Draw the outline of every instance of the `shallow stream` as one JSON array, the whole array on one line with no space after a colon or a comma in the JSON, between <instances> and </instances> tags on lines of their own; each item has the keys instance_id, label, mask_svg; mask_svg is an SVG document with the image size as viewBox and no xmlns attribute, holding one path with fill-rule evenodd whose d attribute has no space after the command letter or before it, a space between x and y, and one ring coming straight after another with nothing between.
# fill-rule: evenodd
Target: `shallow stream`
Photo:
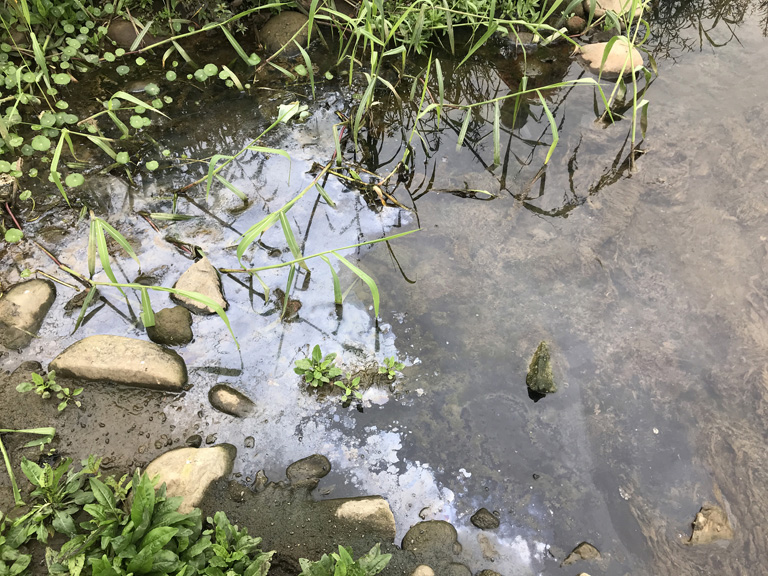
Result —
<instances>
[{"instance_id":1,"label":"shallow stream","mask_svg":"<svg viewBox=\"0 0 768 576\"><path fill-rule=\"evenodd\" d=\"M317 451L329 457L334 468L317 489L318 498L380 493L390 501L398 526L398 539L419 519L447 519L456 525L468 565L505 574L675 575L760 573L768 555L768 324L768 126L765 15L749 4L739 18L717 18L709 4L689 12L662 7L649 43L660 72L644 96L650 100L648 133L632 168L628 159L628 120L607 127L594 120L592 90L578 87L551 95L561 140L545 171L541 171L551 136L545 116L533 102L523 128L502 133L502 164L493 166L492 125L479 119L469 131L469 146L455 151L461 114L447 114L441 126L422 126L429 152L414 138L415 172L386 190L405 207L388 206L331 176L324 185L336 209L309 193L288 214L306 254L419 228L419 232L392 242L343 252L376 279L381 295L380 320L374 325L369 289L358 280L338 311L327 265L314 261L311 279L300 274L290 296L302 302L295 319L281 323L275 298L264 304L259 283L232 274L222 279L240 352L218 317L195 318L195 341L180 350L190 369L191 389L178 398L93 387L83 395L86 414L70 416L69 444L112 455L120 464L142 464L193 434L238 447L236 473L247 483L262 468L270 479L280 479L287 464ZM207 202L200 187L191 202L179 199L179 211L205 217L152 230L135 212L170 211L170 193L201 173L201 166L162 171L131 186L115 176L90 177L84 196L137 247L144 273L167 287L192 263L162 237L167 233L200 247L218 267L236 267L235 246L245 230L312 181L312 162L327 163L335 149L330 134L338 110L349 112L344 83L319 86L306 123L281 126L266 137L268 145L285 148L292 159L251 153L226 174L252 200L246 208L222 186L214 186ZM251 97L224 91L198 103L188 92L184 109L164 123L159 145L195 158L236 152L273 121L277 105L290 100L283 91L255 90ZM306 392L291 367L317 343L353 365L395 356L409 364L394 385L368 389L361 408ZM48 364L65 346L87 335L107 333L145 337L116 293L103 290L111 305L101 306L75 335L71 334L74 317L56 303L36 341L24 351L0 358L5 371L28 359ZM404 152L398 109L384 90L378 128L360 136L369 151L360 166L384 176ZM494 64L477 63L447 74L446 99L455 102L509 92L507 65L500 55ZM64 211L39 225L38 238L65 263L85 273L87 223ZM733 542L687 547L692 519L705 502L726 507L736 532ZM535 403L528 397L524 374L540 340L551 342L559 391ZM256 402L258 413L242 421L215 411L206 396L216 382L237 388ZM41 254L4 251L0 265L8 284L26 267L57 273ZM291 259L278 226L262 238L267 248L249 251L247 261L265 264ZM581 540L596 545L603 561L560 568L561 559ZM480 533L468 517L482 506L499 513L501 529ZM569 80L587 74L575 62L567 67L550 73ZM285 268L262 276L272 289L285 286ZM121 258L121 270L129 280L138 274L134 262ZM338 268L345 291L356 277ZM152 299L156 310L169 305L163 294ZM62 303L76 293L58 286Z\"/></svg>"}]
</instances>

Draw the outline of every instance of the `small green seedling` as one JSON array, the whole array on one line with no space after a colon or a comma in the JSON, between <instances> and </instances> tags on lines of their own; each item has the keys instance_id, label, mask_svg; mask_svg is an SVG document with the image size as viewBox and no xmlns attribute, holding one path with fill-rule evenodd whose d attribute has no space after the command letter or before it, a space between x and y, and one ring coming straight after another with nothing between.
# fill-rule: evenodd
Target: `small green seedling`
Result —
<instances>
[{"instance_id":1,"label":"small green seedling","mask_svg":"<svg viewBox=\"0 0 768 576\"><path fill-rule=\"evenodd\" d=\"M333 362L337 355L333 353L323 356L319 345L315 345L313 349L311 358L304 358L296 361L294 371L298 374L304 377L305 381L311 386L316 388L330 382L342 374L341 369L335 366Z\"/></svg>"},{"instance_id":2,"label":"small green seedling","mask_svg":"<svg viewBox=\"0 0 768 576\"><path fill-rule=\"evenodd\" d=\"M351 378L353 377L348 373L345 380L338 380L333 383L344 391L342 397L342 403L347 403L352 395L358 400L362 400L362 394L359 390L360 377Z\"/></svg>"},{"instance_id":3,"label":"small green seedling","mask_svg":"<svg viewBox=\"0 0 768 576\"><path fill-rule=\"evenodd\" d=\"M37 373L32 374L32 382L23 382L18 385L16 389L20 392L24 392L33 391L43 399L47 399L54 395L61 401L58 406L58 411L64 410L71 399L78 408L82 403L74 398L83 392L83 388L72 389L61 386L55 382L55 371L51 370L45 379Z\"/></svg>"},{"instance_id":4,"label":"small green seedling","mask_svg":"<svg viewBox=\"0 0 768 576\"><path fill-rule=\"evenodd\" d=\"M379 367L378 374L386 374L389 380L393 380L396 376L397 372L402 370L405 366L404 363L396 361L395 356L384 358L384 363Z\"/></svg>"}]
</instances>

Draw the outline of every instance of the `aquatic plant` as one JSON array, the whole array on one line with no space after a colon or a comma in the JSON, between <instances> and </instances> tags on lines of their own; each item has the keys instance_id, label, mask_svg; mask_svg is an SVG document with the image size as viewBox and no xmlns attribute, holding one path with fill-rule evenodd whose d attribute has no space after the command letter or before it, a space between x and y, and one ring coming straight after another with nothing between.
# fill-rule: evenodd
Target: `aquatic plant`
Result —
<instances>
[{"instance_id":1,"label":"aquatic plant","mask_svg":"<svg viewBox=\"0 0 768 576\"><path fill-rule=\"evenodd\" d=\"M81 401L74 399L83 392L83 388L78 388L71 390L67 387L63 387L55 382L55 371L51 370L44 379L40 374L32 373L32 382L22 382L15 389L21 393L33 391L43 399L48 399L53 395L61 401L58 405L57 409L62 412L72 400L77 407L81 407Z\"/></svg>"},{"instance_id":2,"label":"aquatic plant","mask_svg":"<svg viewBox=\"0 0 768 576\"><path fill-rule=\"evenodd\" d=\"M40 436L28 442L23 447L28 447L39 446L41 451L44 445L51 442L55 434L55 429L51 427L40 427L42 428L24 429L0 429L0 434L8 433L31 434ZM9 458L1 437L0 438L0 453L2 453L7 472L11 482L15 505L20 506L24 505L20 493Z\"/></svg>"},{"instance_id":3,"label":"aquatic plant","mask_svg":"<svg viewBox=\"0 0 768 576\"><path fill-rule=\"evenodd\" d=\"M331 353L324 356L319 345L315 345L313 349L310 357L300 359L295 362L294 372L303 377L307 384L315 388L320 387L334 380L343 373L334 363L337 353Z\"/></svg>"},{"instance_id":4,"label":"aquatic plant","mask_svg":"<svg viewBox=\"0 0 768 576\"><path fill-rule=\"evenodd\" d=\"M386 357L383 362L383 365L379 366L378 373L381 374L386 374L389 380L393 380L396 376L398 371L401 371L405 366L405 364L396 360L394 356L390 357Z\"/></svg>"},{"instance_id":5,"label":"aquatic plant","mask_svg":"<svg viewBox=\"0 0 768 576\"><path fill-rule=\"evenodd\" d=\"M355 561L352 555L352 550L339 545L338 553L324 554L319 561L310 561L303 558L299 560L302 571L298 576L336 576L340 575L361 576L374 576L385 569L391 558L391 554L382 554L380 550L380 544L377 543L370 551Z\"/></svg>"},{"instance_id":6,"label":"aquatic plant","mask_svg":"<svg viewBox=\"0 0 768 576\"><path fill-rule=\"evenodd\" d=\"M345 379L341 380L337 380L332 383L343 390L342 399L342 403L346 404L353 397L359 400L362 399L362 392L359 391L359 386L361 377L354 377L350 374L347 374Z\"/></svg>"}]
</instances>

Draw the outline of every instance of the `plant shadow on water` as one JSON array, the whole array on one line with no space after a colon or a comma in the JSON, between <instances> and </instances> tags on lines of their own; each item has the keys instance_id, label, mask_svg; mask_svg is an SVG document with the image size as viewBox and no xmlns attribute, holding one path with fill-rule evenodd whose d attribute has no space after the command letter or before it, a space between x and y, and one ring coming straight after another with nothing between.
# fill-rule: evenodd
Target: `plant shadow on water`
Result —
<instances>
[{"instance_id":1,"label":"plant shadow on water","mask_svg":"<svg viewBox=\"0 0 768 576\"><path fill-rule=\"evenodd\" d=\"M407 165L377 193L373 184L398 166L419 110L400 105L390 91L377 92L372 122L358 136L362 152L355 157L348 142L344 151L365 181L361 184L332 175L322 185L338 207L333 210L319 193L304 198L288 214L298 242L316 252L420 226L423 233L386 246L357 248L353 254L376 279L383 296L381 319L372 327L369 290L350 273L341 275L345 289L353 285L342 310L335 306L329 269L314 264L311 276L300 271L287 296L302 303L289 322L280 321L281 309L251 277L232 274L223 277L232 327L244 350L241 355L218 318L195 320L196 339L182 350L194 387L157 409L172 446L195 434L239 447L236 473L247 482L263 467L270 478L281 479L286 464L315 452L326 454L335 468L318 489L331 497L378 492L390 499L400 534L421 518L445 518L457 524L468 563L510 574L565 574L558 564L577 542L589 540L603 552L603 562L588 566L590 574L660 574L739 573L760 564L768 549L759 538L768 509L765 452L768 362L765 289L765 200L750 192L768 181L764 135L768 116L747 94L766 92L766 79L737 73L764 62L766 46L752 15L742 26L743 51L733 42L719 49L735 68L716 70L721 86L744 85L738 98L699 75L700 55L681 56L677 74L655 80L653 125L642 156L630 146L626 121L609 127L595 121L590 92L566 88L546 94L560 132L560 146L544 168L552 133L538 98L500 111L504 143L500 162L494 162L493 107L473 111L463 149L455 151L464 115L447 110L440 121L422 119ZM199 190L177 198L180 211L202 218L163 225L158 235L135 214L169 212L176 192L207 165L180 164L129 185L111 175L94 178L85 191L138 250L144 274L170 287L190 263L165 236L199 247L217 266L233 265L239 237L267 213L277 210L313 179L313 163L330 161L336 111L349 112L355 104L343 83L321 86L307 123L278 127L265 144L285 148L293 159L248 153L223 174L250 198L246 205L217 183L208 200ZM154 134L160 148L181 149L189 159L236 152L269 124L286 94L264 89L254 98L214 93L202 108L192 99ZM409 361L398 388L365 391L362 412L306 393L291 368L318 342L353 365L393 356ZM105 332L142 336L135 317L114 294L102 294L104 304L71 336L72 319L53 309L44 333L22 354L1 359L7 369L25 359L49 360L64 346L86 335ZM518 89L520 65L486 54L493 64L470 63L456 71L445 61L446 100L457 104L487 100ZM724 501L737 525L735 542L715 552L682 545L700 504ZM525 374L529 357L540 340L551 341L560 391L534 404L527 397ZM71 216L46 235L62 262L85 262L88 236ZM255 413L239 420L215 411L206 400L209 388L227 383L256 401ZM540 65L544 83L582 77L582 69L542 51L527 56L528 72ZM243 259L278 263L292 258L276 226ZM482 505L499 513L503 525L496 533L481 533L468 524L469 515ZM2 253L3 269L43 268L38 254ZM668 45L683 52L696 35L678 25ZM261 275L270 288L286 287L284 270ZM156 444L134 459L141 464L167 448ZM138 271L124 260L118 270L131 282ZM125 400L141 413L139 394ZM702 145L697 151L683 144L690 138ZM152 294L157 310L168 303ZM692 103L691 92L706 96Z\"/></svg>"}]
</instances>

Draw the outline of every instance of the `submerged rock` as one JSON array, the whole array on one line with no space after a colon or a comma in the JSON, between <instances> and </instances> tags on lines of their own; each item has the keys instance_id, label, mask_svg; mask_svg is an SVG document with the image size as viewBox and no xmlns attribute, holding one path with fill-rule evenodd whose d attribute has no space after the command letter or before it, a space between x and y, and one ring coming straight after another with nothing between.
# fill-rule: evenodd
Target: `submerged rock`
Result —
<instances>
[{"instance_id":1,"label":"submerged rock","mask_svg":"<svg viewBox=\"0 0 768 576\"><path fill-rule=\"evenodd\" d=\"M435 576L435 574L431 567L424 565L419 565L411 574L411 576Z\"/></svg>"},{"instance_id":2,"label":"submerged rock","mask_svg":"<svg viewBox=\"0 0 768 576\"><path fill-rule=\"evenodd\" d=\"M483 570L476 575L478 576L502 576L498 572L488 569L484 570Z\"/></svg>"},{"instance_id":3,"label":"submerged rock","mask_svg":"<svg viewBox=\"0 0 768 576\"><path fill-rule=\"evenodd\" d=\"M240 418L246 417L253 412L255 405L250 399L240 392L226 385L218 384L213 387L209 392L209 401L213 407L222 412Z\"/></svg>"},{"instance_id":4,"label":"submerged rock","mask_svg":"<svg viewBox=\"0 0 768 576\"><path fill-rule=\"evenodd\" d=\"M492 530L498 528L500 524L500 520L484 507L475 512L471 517L470 520L473 525L483 530Z\"/></svg>"},{"instance_id":5,"label":"submerged rock","mask_svg":"<svg viewBox=\"0 0 768 576\"><path fill-rule=\"evenodd\" d=\"M438 520L431 520L418 523L410 528L404 537L401 545L402 549L412 551L423 555L449 557L459 552L461 547L457 539L457 532L454 526L446 521Z\"/></svg>"},{"instance_id":6,"label":"submerged rock","mask_svg":"<svg viewBox=\"0 0 768 576\"><path fill-rule=\"evenodd\" d=\"M595 18L602 17L609 10L620 16L625 13L628 13L632 6L632 0L596 0L594 14ZM587 15L590 9L590 0L585 0L582 7ZM637 17L641 15L643 10L639 3L634 13L634 17Z\"/></svg>"},{"instance_id":7,"label":"submerged rock","mask_svg":"<svg viewBox=\"0 0 768 576\"><path fill-rule=\"evenodd\" d=\"M599 551L592 545L587 542L580 542L574 549L565 559L560 566L564 566L572 564L580 560L600 560L602 557Z\"/></svg>"},{"instance_id":8,"label":"submerged rock","mask_svg":"<svg viewBox=\"0 0 768 576\"><path fill-rule=\"evenodd\" d=\"M322 506L331 506L335 508L334 515L336 519L356 525L360 531L368 535L374 534L383 542L393 543L396 533L396 526L394 516L387 501L380 496L365 496L361 497L325 500L316 504Z\"/></svg>"},{"instance_id":9,"label":"submerged rock","mask_svg":"<svg viewBox=\"0 0 768 576\"><path fill-rule=\"evenodd\" d=\"M604 64L601 65L605 50L608 44L606 41L582 46L576 49L579 61L592 73L608 80L631 74L635 68L644 64L642 54L633 46L630 52L627 44L622 41L616 41L611 48Z\"/></svg>"},{"instance_id":10,"label":"submerged rock","mask_svg":"<svg viewBox=\"0 0 768 576\"><path fill-rule=\"evenodd\" d=\"M177 289L199 293L211 299L225 310L229 307L223 295L219 273L207 257L203 257L184 272L173 287ZM214 309L207 305L186 296L171 294L171 298L194 313L204 315L208 315L216 313Z\"/></svg>"},{"instance_id":11,"label":"submerged rock","mask_svg":"<svg viewBox=\"0 0 768 576\"><path fill-rule=\"evenodd\" d=\"M291 40L298 31L294 41L303 47L307 43L308 35L308 18L304 14L294 11L284 11L272 17L259 31L260 39L268 51L273 53L277 51L286 44L288 44L281 54L289 57L299 55L299 50Z\"/></svg>"},{"instance_id":12,"label":"submerged rock","mask_svg":"<svg viewBox=\"0 0 768 576\"><path fill-rule=\"evenodd\" d=\"M100 381L158 390L181 392L187 381L187 369L184 361L177 353L150 342L121 336L104 335L88 336L68 347L51 362L49 370L55 370L60 377L91 381Z\"/></svg>"},{"instance_id":13,"label":"submerged rock","mask_svg":"<svg viewBox=\"0 0 768 576\"><path fill-rule=\"evenodd\" d=\"M288 465L286 472L286 476L293 487L305 483L312 483L317 484L318 480L327 475L331 469L331 465L329 461L325 456L319 454L315 454Z\"/></svg>"},{"instance_id":14,"label":"submerged rock","mask_svg":"<svg viewBox=\"0 0 768 576\"><path fill-rule=\"evenodd\" d=\"M729 540L733 539L734 534L727 515L725 511L718 506L712 505L703 505L693 521L693 532L687 544L696 545L705 544L719 540Z\"/></svg>"},{"instance_id":15,"label":"submerged rock","mask_svg":"<svg viewBox=\"0 0 768 576\"><path fill-rule=\"evenodd\" d=\"M186 514L199 505L207 488L215 481L231 473L236 453L236 448L228 444L223 444L212 448L182 448L170 451L153 460L146 468L147 475L151 478L158 476L158 486L162 483L166 484L168 496L179 496L183 499L178 511Z\"/></svg>"},{"instance_id":16,"label":"submerged rock","mask_svg":"<svg viewBox=\"0 0 768 576\"><path fill-rule=\"evenodd\" d=\"M34 279L18 283L8 289L0 299L0 345L13 350L18 350L27 346L39 329L56 296L55 284L47 280Z\"/></svg>"},{"instance_id":17,"label":"submerged rock","mask_svg":"<svg viewBox=\"0 0 768 576\"><path fill-rule=\"evenodd\" d=\"M553 377L549 347L545 341L541 341L530 362L528 373L526 377L526 383L529 389L538 394L544 395L556 392L557 388Z\"/></svg>"},{"instance_id":18,"label":"submerged rock","mask_svg":"<svg viewBox=\"0 0 768 576\"><path fill-rule=\"evenodd\" d=\"M119 46L127 49L131 47L141 31L130 22L123 20L113 20L109 26L107 34L108 38L113 41ZM147 32L138 47L143 48L158 42L164 39Z\"/></svg>"},{"instance_id":19,"label":"submerged rock","mask_svg":"<svg viewBox=\"0 0 768 576\"><path fill-rule=\"evenodd\" d=\"M145 328L148 336L153 342L167 346L182 345L187 344L193 340L193 333L191 328L192 320L191 313L185 308L181 306L176 306L171 308L166 308L161 310L155 314L155 326Z\"/></svg>"}]
</instances>

